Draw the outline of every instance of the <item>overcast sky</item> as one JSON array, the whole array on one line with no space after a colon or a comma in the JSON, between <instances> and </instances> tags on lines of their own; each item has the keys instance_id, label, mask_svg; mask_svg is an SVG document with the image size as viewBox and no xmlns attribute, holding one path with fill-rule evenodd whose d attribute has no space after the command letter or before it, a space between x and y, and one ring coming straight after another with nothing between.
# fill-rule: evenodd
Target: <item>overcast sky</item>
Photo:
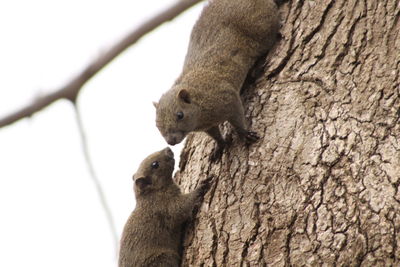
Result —
<instances>
[{"instance_id":1,"label":"overcast sky","mask_svg":"<svg viewBox=\"0 0 400 267\"><path fill-rule=\"evenodd\" d=\"M58 101L41 112L0 130L0 266L11 267L31 266L50 267L103 267L116 266L117 259L114 242L96 191L85 162L73 109L68 101ZM160 95L170 87L179 74L187 48L190 31L201 9L201 3L173 21L162 26L125 52L97 75L83 89L78 100L95 169L103 186L119 235L134 205L134 197L131 178L142 159L149 154L167 146L155 126L155 112L151 102L159 99ZM88 0L82 1L16 0L0 2L0 117L31 102L42 94L57 89L113 44L142 22L176 0L135 1L131 0ZM179 147L174 147L175 157L179 158Z\"/></svg>"}]
</instances>

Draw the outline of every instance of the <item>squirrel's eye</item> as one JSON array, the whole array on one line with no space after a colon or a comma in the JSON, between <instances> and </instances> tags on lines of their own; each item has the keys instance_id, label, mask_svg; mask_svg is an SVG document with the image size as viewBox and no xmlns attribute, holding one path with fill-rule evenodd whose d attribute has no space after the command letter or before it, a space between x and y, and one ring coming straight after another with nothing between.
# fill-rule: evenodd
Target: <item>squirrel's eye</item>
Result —
<instances>
[{"instance_id":1,"label":"squirrel's eye","mask_svg":"<svg viewBox=\"0 0 400 267\"><path fill-rule=\"evenodd\" d=\"M157 161L155 161L151 163L151 167L154 169L157 169L159 166L159 162Z\"/></svg>"},{"instance_id":2,"label":"squirrel's eye","mask_svg":"<svg viewBox=\"0 0 400 267\"><path fill-rule=\"evenodd\" d=\"M183 112L179 111L181 112L177 112L176 115L178 120L179 120L183 119L184 115Z\"/></svg>"}]
</instances>

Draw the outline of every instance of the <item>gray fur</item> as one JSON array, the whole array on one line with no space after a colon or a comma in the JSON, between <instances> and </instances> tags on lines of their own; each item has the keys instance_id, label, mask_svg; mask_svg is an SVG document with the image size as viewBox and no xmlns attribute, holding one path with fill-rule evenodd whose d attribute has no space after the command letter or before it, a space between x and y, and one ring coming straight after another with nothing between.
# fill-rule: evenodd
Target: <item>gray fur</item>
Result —
<instances>
[{"instance_id":1,"label":"gray fur","mask_svg":"<svg viewBox=\"0 0 400 267\"><path fill-rule=\"evenodd\" d=\"M174 167L174 159L172 151L167 148L149 155L141 164L133 177L134 181L134 187L136 198L136 207L128 219L123 231L120 245L119 262L119 267L177 267L180 263L180 250L184 223L191 219L194 207L200 202L202 196L207 188L207 183L203 182L196 190L188 194L182 194L179 188L172 179L172 175ZM153 162L158 162L158 168L152 167Z\"/></svg>"},{"instance_id":2,"label":"gray fur","mask_svg":"<svg viewBox=\"0 0 400 267\"><path fill-rule=\"evenodd\" d=\"M204 131L217 141L217 148L214 153L213 159L219 158L226 143L220 133L218 125L226 121L230 122L236 130L240 138L251 144L259 138L256 133L249 131L245 119L243 106L240 96L240 90L249 70L260 56L265 55L275 42L279 27L278 10L273 0L213 0L207 4L192 31L188 50L182 72L170 90L163 94L156 105L156 125L165 139L171 146L181 142L188 133L195 131ZM182 112L184 115L183 119L177 119L177 112Z\"/></svg>"}]
</instances>

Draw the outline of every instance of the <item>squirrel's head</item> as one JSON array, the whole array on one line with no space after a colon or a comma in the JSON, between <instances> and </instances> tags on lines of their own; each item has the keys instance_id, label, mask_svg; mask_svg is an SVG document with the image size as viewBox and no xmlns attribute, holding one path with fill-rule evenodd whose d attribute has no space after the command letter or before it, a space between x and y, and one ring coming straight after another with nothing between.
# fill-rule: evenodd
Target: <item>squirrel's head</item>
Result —
<instances>
[{"instance_id":1,"label":"squirrel's head","mask_svg":"<svg viewBox=\"0 0 400 267\"><path fill-rule=\"evenodd\" d=\"M170 90L161 97L158 103L153 103L156 108L156 125L163 137L169 145L174 145L180 143L185 138L188 133L196 130L198 119L200 115L200 108L194 103L189 91L185 89L175 88Z\"/></svg>"},{"instance_id":2,"label":"squirrel's head","mask_svg":"<svg viewBox=\"0 0 400 267\"><path fill-rule=\"evenodd\" d=\"M172 178L172 174L174 169L174 155L171 149L168 147L164 149L154 153L150 155L145 159L141 163L137 171L133 176L134 184L134 189L137 196L143 194L153 191L158 191L167 186L173 182Z\"/></svg>"}]
</instances>

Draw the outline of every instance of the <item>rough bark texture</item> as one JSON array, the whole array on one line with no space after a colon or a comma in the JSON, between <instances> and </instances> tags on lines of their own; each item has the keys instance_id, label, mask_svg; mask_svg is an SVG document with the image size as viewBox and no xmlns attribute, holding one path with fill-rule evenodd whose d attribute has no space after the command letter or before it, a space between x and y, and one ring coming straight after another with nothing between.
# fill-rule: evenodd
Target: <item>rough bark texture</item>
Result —
<instances>
[{"instance_id":1,"label":"rough bark texture","mask_svg":"<svg viewBox=\"0 0 400 267\"><path fill-rule=\"evenodd\" d=\"M225 134L234 141L219 163L212 164L207 160L215 144L207 135L199 133L189 136L181 157L181 171L176 177L187 191L192 190L199 181L210 175L214 175L214 181L193 225L188 227L182 266L400 266L400 33L400 1L353 0L290 1L281 7L282 19L282 39L268 58L263 76L253 85L247 87L243 96L251 128L262 136L261 140L247 148L236 137L229 126L223 126Z\"/></svg>"}]
</instances>

